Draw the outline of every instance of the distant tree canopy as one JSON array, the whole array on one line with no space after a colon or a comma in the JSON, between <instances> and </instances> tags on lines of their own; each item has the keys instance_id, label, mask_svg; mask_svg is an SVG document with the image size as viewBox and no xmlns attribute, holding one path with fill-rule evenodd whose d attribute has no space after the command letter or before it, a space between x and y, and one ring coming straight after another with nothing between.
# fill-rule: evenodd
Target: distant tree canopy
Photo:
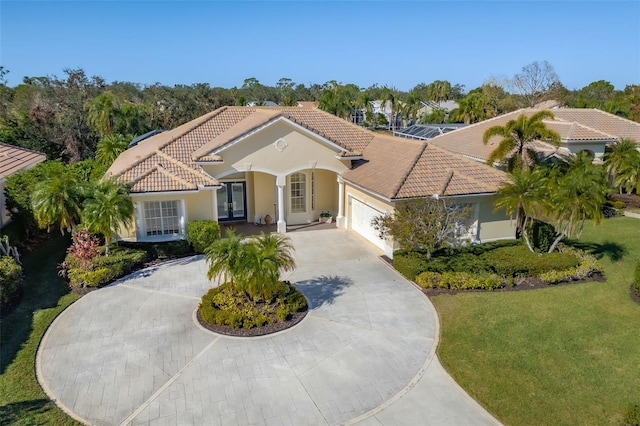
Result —
<instances>
[{"instance_id":1,"label":"distant tree canopy","mask_svg":"<svg viewBox=\"0 0 640 426\"><path fill-rule=\"evenodd\" d=\"M464 85L442 80L418 84L406 92L384 85L374 84L366 88L333 80L323 84L300 84L287 77L280 78L274 86L263 85L256 77L248 77L239 88L211 87L208 83L168 86L158 83L144 86L136 83L115 81L109 84L101 77L87 75L83 69L64 69L63 76L27 77L15 87L7 86L6 75L10 71L0 65L0 142L45 152L50 160L60 159L68 164L100 156L99 162L104 169L125 143L121 138L129 139L154 129L171 129L224 105L262 105L269 101L285 106L295 106L300 101L317 101L321 109L370 128L403 126L417 122L458 122L473 123L529 105L541 100L555 99L570 107L599 108L617 115L640 122L640 85L629 85L623 90L616 90L607 80L596 81L578 90L568 90L563 87L552 66L546 62L528 64L510 82L490 78L484 84L465 93ZM422 101L440 102L455 100L460 107L452 112L424 111ZM374 100L387 102L389 118L373 111Z\"/></svg>"}]
</instances>

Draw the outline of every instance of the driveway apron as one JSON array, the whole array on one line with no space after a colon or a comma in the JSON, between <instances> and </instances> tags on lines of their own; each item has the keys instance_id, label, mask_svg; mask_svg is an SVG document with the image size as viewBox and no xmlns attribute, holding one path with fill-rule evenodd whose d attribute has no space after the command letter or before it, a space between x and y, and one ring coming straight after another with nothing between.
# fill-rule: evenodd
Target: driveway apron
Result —
<instances>
[{"instance_id":1,"label":"driveway apron","mask_svg":"<svg viewBox=\"0 0 640 426\"><path fill-rule=\"evenodd\" d=\"M346 424L378 425L453 424L499 424L445 373L435 355L439 324L433 307L425 296L384 263L365 243L342 229L288 233L295 248L297 269L285 277L305 294L311 309L299 325L274 335L254 338L225 337L202 329L193 318L201 296L216 283L206 280L206 262L202 255L173 261L134 273L105 288L90 293L64 311L50 327L42 341L37 356L37 375L46 393L63 409L83 423L101 425L137 424L198 425L323 425Z\"/></svg>"}]
</instances>

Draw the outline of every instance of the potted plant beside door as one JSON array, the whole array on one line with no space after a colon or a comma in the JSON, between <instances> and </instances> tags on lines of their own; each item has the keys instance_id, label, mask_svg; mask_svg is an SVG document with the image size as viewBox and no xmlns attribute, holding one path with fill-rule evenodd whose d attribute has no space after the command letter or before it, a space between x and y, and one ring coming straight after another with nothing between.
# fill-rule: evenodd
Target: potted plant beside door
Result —
<instances>
[{"instance_id":1,"label":"potted plant beside door","mask_svg":"<svg viewBox=\"0 0 640 426\"><path fill-rule=\"evenodd\" d=\"M322 223L331 223L333 218L331 213L328 211L322 211L320 214L319 222Z\"/></svg>"}]
</instances>

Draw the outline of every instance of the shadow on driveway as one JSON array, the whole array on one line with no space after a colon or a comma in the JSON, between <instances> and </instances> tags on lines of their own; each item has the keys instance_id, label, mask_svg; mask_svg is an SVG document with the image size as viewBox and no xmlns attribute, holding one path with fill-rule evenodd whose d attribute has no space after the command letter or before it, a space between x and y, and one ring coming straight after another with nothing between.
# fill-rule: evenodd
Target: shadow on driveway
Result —
<instances>
[{"instance_id":1,"label":"shadow on driveway","mask_svg":"<svg viewBox=\"0 0 640 426\"><path fill-rule=\"evenodd\" d=\"M337 297L344 292L345 288L353 284L352 279L335 276L321 276L319 277L294 283L295 287L304 294L308 301L311 309L316 309L325 304L332 304Z\"/></svg>"}]
</instances>

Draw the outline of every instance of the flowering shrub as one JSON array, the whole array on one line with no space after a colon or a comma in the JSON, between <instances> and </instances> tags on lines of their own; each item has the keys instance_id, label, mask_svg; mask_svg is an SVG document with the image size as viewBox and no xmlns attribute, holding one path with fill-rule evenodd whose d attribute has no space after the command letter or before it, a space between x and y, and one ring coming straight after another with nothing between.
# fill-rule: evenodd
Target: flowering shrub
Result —
<instances>
[{"instance_id":1,"label":"flowering shrub","mask_svg":"<svg viewBox=\"0 0 640 426\"><path fill-rule=\"evenodd\" d=\"M100 242L98 238L90 235L88 229L86 228L72 234L72 243L66 252L73 255L73 265L69 265L67 261L67 267L73 267L85 270L90 270L93 265L93 259L100 254Z\"/></svg>"}]
</instances>

